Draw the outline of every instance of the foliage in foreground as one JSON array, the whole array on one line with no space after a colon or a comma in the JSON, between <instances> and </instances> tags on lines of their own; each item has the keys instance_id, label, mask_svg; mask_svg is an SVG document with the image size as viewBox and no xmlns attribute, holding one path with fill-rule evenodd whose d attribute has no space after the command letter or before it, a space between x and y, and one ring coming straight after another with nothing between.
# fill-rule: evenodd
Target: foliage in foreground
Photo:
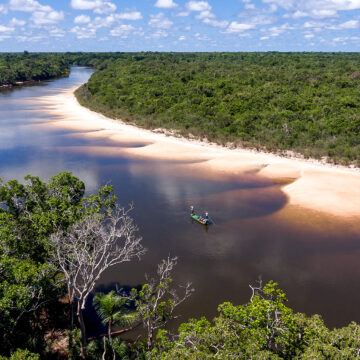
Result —
<instances>
[{"instance_id":1,"label":"foliage in foreground","mask_svg":"<svg viewBox=\"0 0 360 360\"><path fill-rule=\"evenodd\" d=\"M93 74L88 82L77 91L77 97L82 104L112 117L129 121L148 128L165 128L174 129L185 135L191 135L224 144L230 141L234 144L272 151L293 150L307 157L325 157L335 162L360 164L360 119L359 115L360 101L360 55L355 53L168 53L143 53L139 54L119 54L117 60L109 59L98 65L102 70Z\"/></svg>"},{"instance_id":2,"label":"foliage in foreground","mask_svg":"<svg viewBox=\"0 0 360 360\"><path fill-rule=\"evenodd\" d=\"M295 313L285 305L286 299L285 295L274 282L270 282L263 287L253 288L253 295L248 303L244 305L236 306L228 302L222 304L218 307L219 315L211 322L204 318L199 320L193 319L180 325L177 335L171 336L164 330L160 330L157 336L158 342L152 353L152 358L165 360L180 359L268 359L307 359L353 359L360 358L360 325L353 323L343 328L330 331L325 325L321 317L317 315L310 317L299 313Z\"/></svg>"},{"instance_id":3,"label":"foliage in foreground","mask_svg":"<svg viewBox=\"0 0 360 360\"><path fill-rule=\"evenodd\" d=\"M49 235L59 231L66 231L75 223L83 218L92 214L101 213L106 209L113 206L115 199L112 193L112 187L102 187L98 193L85 197L85 184L70 173L64 172L52 177L47 184L37 177L28 175L25 179L28 183L22 184L15 180L11 180L4 184L0 178L0 329L0 354L6 354L23 345L31 351L46 348L45 333L54 326L64 326L67 322L67 311L64 302L59 301L66 293L63 277L56 263L51 261L53 250Z\"/></svg>"},{"instance_id":4,"label":"foliage in foreground","mask_svg":"<svg viewBox=\"0 0 360 360\"><path fill-rule=\"evenodd\" d=\"M330 330L318 314L308 318L305 314L295 313L286 304L287 300L285 295L275 282L270 281L265 286L251 287L253 292L249 302L243 305L234 305L228 301L218 306L218 316L211 321L205 318L193 319L181 324L175 334L163 329L158 330L157 335L152 341L150 350L148 344L149 339L138 340L134 342L121 340L121 336L110 339L96 340L89 343L87 355L91 359L100 359L103 355L105 359L115 359L196 360L211 359L216 360L229 359L249 359L278 360L285 359L308 360L312 359L327 360L360 359L360 326L353 322L346 327ZM112 298L119 296L110 292Z\"/></svg>"}]
</instances>

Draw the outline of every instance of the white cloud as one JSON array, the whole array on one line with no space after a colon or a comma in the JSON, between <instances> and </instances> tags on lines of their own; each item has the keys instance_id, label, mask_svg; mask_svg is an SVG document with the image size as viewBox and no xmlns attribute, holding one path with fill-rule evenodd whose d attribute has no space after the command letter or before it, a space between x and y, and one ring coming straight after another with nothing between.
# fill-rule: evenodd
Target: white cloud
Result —
<instances>
[{"instance_id":1,"label":"white cloud","mask_svg":"<svg viewBox=\"0 0 360 360\"><path fill-rule=\"evenodd\" d=\"M26 21L17 19L16 18L12 18L9 24L12 26L22 26L26 24Z\"/></svg>"},{"instance_id":2,"label":"white cloud","mask_svg":"<svg viewBox=\"0 0 360 360\"><path fill-rule=\"evenodd\" d=\"M248 3L244 5L245 9L250 10L254 10L256 8L254 4Z\"/></svg>"},{"instance_id":3,"label":"white cloud","mask_svg":"<svg viewBox=\"0 0 360 360\"><path fill-rule=\"evenodd\" d=\"M117 21L116 16L115 14L110 14L112 15L109 15L104 18L99 16L94 19L92 23L89 24L90 27L96 28L109 27L111 26Z\"/></svg>"},{"instance_id":4,"label":"white cloud","mask_svg":"<svg viewBox=\"0 0 360 360\"><path fill-rule=\"evenodd\" d=\"M16 40L20 42L38 42L43 40L47 38L43 35L28 35L26 36L16 36Z\"/></svg>"},{"instance_id":5,"label":"white cloud","mask_svg":"<svg viewBox=\"0 0 360 360\"><path fill-rule=\"evenodd\" d=\"M110 2L103 2L100 6L95 8L94 11L94 13L101 14L107 14L115 12L117 8L116 5Z\"/></svg>"},{"instance_id":6,"label":"white cloud","mask_svg":"<svg viewBox=\"0 0 360 360\"><path fill-rule=\"evenodd\" d=\"M203 11L201 11L200 14L199 14L195 17L199 19L211 18L215 18L215 15L209 11L207 10Z\"/></svg>"},{"instance_id":7,"label":"white cloud","mask_svg":"<svg viewBox=\"0 0 360 360\"><path fill-rule=\"evenodd\" d=\"M0 5L0 13L5 14L7 14L8 10L6 6L1 4Z\"/></svg>"},{"instance_id":8,"label":"white cloud","mask_svg":"<svg viewBox=\"0 0 360 360\"><path fill-rule=\"evenodd\" d=\"M34 11L32 14L31 19L35 25L55 24L56 23L64 19L64 15L62 11L56 11L54 10L49 12L41 11Z\"/></svg>"},{"instance_id":9,"label":"white cloud","mask_svg":"<svg viewBox=\"0 0 360 360\"><path fill-rule=\"evenodd\" d=\"M66 33L65 32L64 30L57 28L52 28L48 31L50 36L60 38L60 37L64 37Z\"/></svg>"},{"instance_id":10,"label":"white cloud","mask_svg":"<svg viewBox=\"0 0 360 360\"><path fill-rule=\"evenodd\" d=\"M198 39L196 40L203 41L207 41L211 40L207 34L201 35L200 33L196 33L195 36Z\"/></svg>"},{"instance_id":11,"label":"white cloud","mask_svg":"<svg viewBox=\"0 0 360 360\"><path fill-rule=\"evenodd\" d=\"M211 6L208 2L204 1L190 1L186 3L186 8L190 11L199 11L199 12L208 10L209 11L210 11L212 7Z\"/></svg>"},{"instance_id":12,"label":"white cloud","mask_svg":"<svg viewBox=\"0 0 360 360\"><path fill-rule=\"evenodd\" d=\"M268 10L269 13L273 13L277 11L278 9L277 5L273 4L271 4Z\"/></svg>"},{"instance_id":13,"label":"white cloud","mask_svg":"<svg viewBox=\"0 0 360 360\"><path fill-rule=\"evenodd\" d=\"M328 29L335 30L352 29L360 28L359 27L359 21L357 20L349 20L349 21L333 26L328 27Z\"/></svg>"},{"instance_id":14,"label":"white cloud","mask_svg":"<svg viewBox=\"0 0 360 360\"><path fill-rule=\"evenodd\" d=\"M133 11L129 12L125 12L117 14L116 13L116 17L119 19L126 20L138 20L142 19L142 16L140 12L136 11Z\"/></svg>"},{"instance_id":15,"label":"white cloud","mask_svg":"<svg viewBox=\"0 0 360 360\"><path fill-rule=\"evenodd\" d=\"M110 35L117 37L126 38L129 36L130 32L131 32L136 29L131 25L126 24L122 24L114 28L110 31Z\"/></svg>"},{"instance_id":16,"label":"white cloud","mask_svg":"<svg viewBox=\"0 0 360 360\"><path fill-rule=\"evenodd\" d=\"M316 22L312 21L308 21L303 24L304 29L305 28L318 28L325 27L326 24L323 22Z\"/></svg>"},{"instance_id":17,"label":"white cloud","mask_svg":"<svg viewBox=\"0 0 360 360\"><path fill-rule=\"evenodd\" d=\"M0 25L0 32L3 36L4 33L12 33L15 29L13 27L3 26L5 25Z\"/></svg>"},{"instance_id":18,"label":"white cloud","mask_svg":"<svg viewBox=\"0 0 360 360\"><path fill-rule=\"evenodd\" d=\"M275 19L271 16L262 15L258 15L256 16L250 17L246 22L250 24L257 25L268 25L274 23Z\"/></svg>"},{"instance_id":19,"label":"white cloud","mask_svg":"<svg viewBox=\"0 0 360 360\"><path fill-rule=\"evenodd\" d=\"M76 16L74 20L74 23L77 24L82 24L89 23L91 20L90 16L82 14L83 15Z\"/></svg>"},{"instance_id":20,"label":"white cloud","mask_svg":"<svg viewBox=\"0 0 360 360\"><path fill-rule=\"evenodd\" d=\"M154 6L156 7L163 8L168 8L166 9L174 8L178 6L173 0L157 0Z\"/></svg>"},{"instance_id":21,"label":"white cloud","mask_svg":"<svg viewBox=\"0 0 360 360\"><path fill-rule=\"evenodd\" d=\"M317 18L323 18L334 17L337 15L337 11L333 9L314 9L309 13L309 17L310 16Z\"/></svg>"},{"instance_id":22,"label":"white cloud","mask_svg":"<svg viewBox=\"0 0 360 360\"><path fill-rule=\"evenodd\" d=\"M171 27L173 23L173 22L166 18L163 13L160 13L156 15L150 15L150 19L148 23L151 27L153 27L161 29L167 29Z\"/></svg>"},{"instance_id":23,"label":"white cloud","mask_svg":"<svg viewBox=\"0 0 360 360\"><path fill-rule=\"evenodd\" d=\"M337 42L341 42L350 41L348 40L353 41L359 41L360 39L360 37L358 36L352 36L350 37L337 37L333 39L333 41Z\"/></svg>"},{"instance_id":24,"label":"white cloud","mask_svg":"<svg viewBox=\"0 0 360 360\"><path fill-rule=\"evenodd\" d=\"M71 0L71 6L73 9L80 10L92 10L101 5L101 1L97 0Z\"/></svg>"},{"instance_id":25,"label":"white cloud","mask_svg":"<svg viewBox=\"0 0 360 360\"><path fill-rule=\"evenodd\" d=\"M87 27L82 27L76 26L69 31L73 33L74 33L78 39L82 39L93 38L96 36L96 30L95 28Z\"/></svg>"},{"instance_id":26,"label":"white cloud","mask_svg":"<svg viewBox=\"0 0 360 360\"><path fill-rule=\"evenodd\" d=\"M267 36L264 36L260 37L261 42L262 41L267 40L271 37Z\"/></svg>"},{"instance_id":27,"label":"white cloud","mask_svg":"<svg viewBox=\"0 0 360 360\"><path fill-rule=\"evenodd\" d=\"M180 41L182 41L186 40L186 37L185 36L181 36L177 39Z\"/></svg>"},{"instance_id":28,"label":"white cloud","mask_svg":"<svg viewBox=\"0 0 360 360\"><path fill-rule=\"evenodd\" d=\"M309 13L303 11L297 10L295 12L287 14L284 15L284 18L290 18L297 19L303 17L308 17L309 15Z\"/></svg>"},{"instance_id":29,"label":"white cloud","mask_svg":"<svg viewBox=\"0 0 360 360\"><path fill-rule=\"evenodd\" d=\"M186 3L186 7L188 11L187 13L181 13L177 15L180 16L186 16L190 14L190 12L199 12L199 14L195 16L197 19L201 19L205 24L210 26L224 28L229 24L229 22L225 20L221 21L222 20L216 20L216 16L211 12L212 7L211 6L208 2L204 1L190 1Z\"/></svg>"},{"instance_id":30,"label":"white cloud","mask_svg":"<svg viewBox=\"0 0 360 360\"><path fill-rule=\"evenodd\" d=\"M241 23L251 24L256 26L259 25L266 25L271 24L277 21L277 19L274 15L275 10L276 12L277 6L273 4L268 8L263 7L261 9L260 7L252 9L248 9L239 13L237 17L241 18Z\"/></svg>"},{"instance_id":31,"label":"white cloud","mask_svg":"<svg viewBox=\"0 0 360 360\"><path fill-rule=\"evenodd\" d=\"M228 21L224 20L225 21L220 21L213 19L209 19L207 18L203 20L203 24L204 23L211 26L216 27L224 28L228 25Z\"/></svg>"},{"instance_id":32,"label":"white cloud","mask_svg":"<svg viewBox=\"0 0 360 360\"><path fill-rule=\"evenodd\" d=\"M253 24L243 23L239 23L235 21L233 21L226 30L225 32L228 33L238 33L255 28L255 25Z\"/></svg>"},{"instance_id":33,"label":"white cloud","mask_svg":"<svg viewBox=\"0 0 360 360\"><path fill-rule=\"evenodd\" d=\"M322 18L333 17L337 16L337 12L340 11L353 10L360 9L360 0L294 0L263 0L263 2L273 4L281 7L293 13L287 17L294 17L295 14L307 14L307 16L317 18Z\"/></svg>"},{"instance_id":34,"label":"white cloud","mask_svg":"<svg viewBox=\"0 0 360 360\"><path fill-rule=\"evenodd\" d=\"M57 11L47 5L41 5L38 1L32 0L10 0L9 4L9 8L12 10L17 11L32 12L31 19L34 24L38 26L49 24L53 24L58 22L64 19L64 15L63 11Z\"/></svg>"},{"instance_id":35,"label":"white cloud","mask_svg":"<svg viewBox=\"0 0 360 360\"><path fill-rule=\"evenodd\" d=\"M164 30L160 29L159 28L156 32L145 37L148 39L154 38L155 39L163 38L168 37L168 33Z\"/></svg>"},{"instance_id":36,"label":"white cloud","mask_svg":"<svg viewBox=\"0 0 360 360\"><path fill-rule=\"evenodd\" d=\"M31 12L38 11L49 12L53 10L50 6L46 5L47 6L41 5L38 1L32 0L10 0L9 4L9 8L12 10L17 11Z\"/></svg>"},{"instance_id":37,"label":"white cloud","mask_svg":"<svg viewBox=\"0 0 360 360\"><path fill-rule=\"evenodd\" d=\"M73 9L80 10L92 10L95 12L93 13L102 14L106 14L111 13L116 11L116 5L113 3L108 1L100 0L71 0L71 6Z\"/></svg>"},{"instance_id":38,"label":"white cloud","mask_svg":"<svg viewBox=\"0 0 360 360\"><path fill-rule=\"evenodd\" d=\"M294 28L295 27L291 27L288 23L286 23L280 26L276 26L272 27L267 30L268 34L267 35L271 37L276 37L280 35L288 30L293 30Z\"/></svg>"},{"instance_id":39,"label":"white cloud","mask_svg":"<svg viewBox=\"0 0 360 360\"><path fill-rule=\"evenodd\" d=\"M190 12L186 11L185 11L178 13L177 16L181 17L185 17L190 15Z\"/></svg>"},{"instance_id":40,"label":"white cloud","mask_svg":"<svg viewBox=\"0 0 360 360\"><path fill-rule=\"evenodd\" d=\"M314 38L315 35L310 33L309 34L305 34L304 37L304 38L309 39Z\"/></svg>"}]
</instances>

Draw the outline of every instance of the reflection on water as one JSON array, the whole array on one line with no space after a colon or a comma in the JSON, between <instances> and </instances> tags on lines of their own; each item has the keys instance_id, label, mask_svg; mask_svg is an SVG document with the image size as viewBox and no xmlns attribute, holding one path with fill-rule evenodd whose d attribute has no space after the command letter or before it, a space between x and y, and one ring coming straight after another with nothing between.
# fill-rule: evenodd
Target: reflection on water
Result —
<instances>
[{"instance_id":1,"label":"reflection on water","mask_svg":"<svg viewBox=\"0 0 360 360\"><path fill-rule=\"evenodd\" d=\"M297 311L322 314L329 325L344 325L351 320L360 321L360 308L353 305L360 301L360 286L358 280L360 276L360 248L359 233L346 224L329 217L286 207L287 200L281 189L281 182L289 181L285 178L275 182L258 177L255 173L246 173L242 176L221 178L215 174L206 174L181 162L142 160L134 159L121 152L121 148L148 146L146 142L118 142L106 138L81 136L84 131L73 131L52 127L50 123L56 119L42 108L41 97L71 88L86 81L92 70L81 68L74 68L69 78L44 83L39 86L24 87L0 92L0 177L6 180L14 178L22 179L28 173L47 178L63 170L71 171L86 182L88 191L95 191L100 185L113 184L122 204L135 203L134 216L149 253L140 261L118 266L107 272L98 285L104 288L117 284L135 286L144 282L144 273L153 273L159 261L170 254L180 258L175 278L178 283L192 282L196 292L188 302L181 306L182 321L191 316L215 316L218 303L228 300L241 304L249 299L249 283L253 283L260 275L266 280L275 279L287 293L291 304ZM215 224L207 228L190 220L189 205L194 205L197 212L208 211ZM89 150L96 147L104 149L100 152Z\"/></svg>"}]
</instances>

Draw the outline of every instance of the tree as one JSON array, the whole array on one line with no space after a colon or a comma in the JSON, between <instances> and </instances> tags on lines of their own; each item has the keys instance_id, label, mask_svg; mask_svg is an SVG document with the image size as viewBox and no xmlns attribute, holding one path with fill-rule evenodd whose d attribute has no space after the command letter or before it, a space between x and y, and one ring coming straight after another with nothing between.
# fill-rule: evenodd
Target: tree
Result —
<instances>
[{"instance_id":1,"label":"tree","mask_svg":"<svg viewBox=\"0 0 360 360\"><path fill-rule=\"evenodd\" d=\"M97 292L93 300L97 313L100 317L104 325L107 325L108 329L108 336L109 342L113 352L113 359L115 359L116 355L114 350L112 338L112 334L111 330L113 325L120 325L121 327L130 326L135 323L138 319L138 315L135 311L130 312L126 307L129 302L129 298L118 295L115 291L111 291L106 294ZM104 337L104 348L103 359L105 359L106 348L105 335Z\"/></svg>"},{"instance_id":2,"label":"tree","mask_svg":"<svg viewBox=\"0 0 360 360\"><path fill-rule=\"evenodd\" d=\"M111 206L115 200L111 195L111 187L105 187L100 189L99 193L88 198L84 198L85 184L70 173L64 172L52 177L47 184L35 176L26 175L24 185L15 180L11 180L4 184L0 179L0 324L1 330L0 344L1 352L5 354L20 344L19 338L22 346L27 338L31 338L37 331L42 332L43 328L34 318L36 313L43 310L46 306L61 296L63 287L58 276L59 270L49 263L49 239L50 234L61 229L65 229L84 215L104 208L105 204ZM44 338L39 334L38 339Z\"/></svg>"},{"instance_id":3,"label":"tree","mask_svg":"<svg viewBox=\"0 0 360 360\"><path fill-rule=\"evenodd\" d=\"M178 261L176 257L172 258L169 257L163 260L158 266L157 273L158 277L156 278L147 279L149 282L143 285L140 291L133 289L132 291L132 295L135 300L136 311L137 311L147 331L147 346L149 351L152 348L154 331L166 325L169 320L174 318L174 310L191 295L194 290L191 286L191 283L187 283L184 287L184 291L182 297L179 297L175 289L171 288L172 281L171 272Z\"/></svg>"},{"instance_id":4,"label":"tree","mask_svg":"<svg viewBox=\"0 0 360 360\"><path fill-rule=\"evenodd\" d=\"M248 304L236 306L228 302L221 304L218 308L219 316L211 323L204 318L199 320L193 319L180 325L178 335L169 338L166 331L162 331L158 335L159 342L158 349L154 351L155 355L161 354L161 359L193 359L197 358L222 359L242 358L247 359L253 358L260 359L292 359L295 343L299 351L308 339L306 330L306 323L299 321L299 327L294 326L295 320L291 310L284 305L286 301L285 295L274 282L270 282L263 287L261 283L257 286L252 286L252 295ZM298 335L302 333L303 337Z\"/></svg>"},{"instance_id":5,"label":"tree","mask_svg":"<svg viewBox=\"0 0 360 360\"><path fill-rule=\"evenodd\" d=\"M81 357L85 359L86 345L86 331L82 311L85 307L87 298L94 288L102 273L111 267L118 264L129 261L135 257L139 257L145 253L145 250L141 244L141 238L136 235L137 228L132 219L128 214L133 209L132 205L129 209L120 208L116 207L115 210L107 212L104 214L94 213L85 216L66 231L61 231L54 234L50 237L53 247L53 255L54 261L61 269L65 276L69 291L69 299L70 303L76 302L77 308L77 315L81 330Z\"/></svg>"}]
</instances>

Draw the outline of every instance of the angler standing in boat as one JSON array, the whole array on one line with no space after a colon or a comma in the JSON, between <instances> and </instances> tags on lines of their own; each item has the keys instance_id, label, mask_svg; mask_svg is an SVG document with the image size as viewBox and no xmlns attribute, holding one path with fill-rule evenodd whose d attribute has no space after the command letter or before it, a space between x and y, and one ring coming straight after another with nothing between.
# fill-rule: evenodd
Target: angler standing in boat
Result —
<instances>
[{"instance_id":1,"label":"angler standing in boat","mask_svg":"<svg viewBox=\"0 0 360 360\"><path fill-rule=\"evenodd\" d=\"M191 205L190 207L191 215L192 215L196 214L194 212L194 206Z\"/></svg>"}]
</instances>

